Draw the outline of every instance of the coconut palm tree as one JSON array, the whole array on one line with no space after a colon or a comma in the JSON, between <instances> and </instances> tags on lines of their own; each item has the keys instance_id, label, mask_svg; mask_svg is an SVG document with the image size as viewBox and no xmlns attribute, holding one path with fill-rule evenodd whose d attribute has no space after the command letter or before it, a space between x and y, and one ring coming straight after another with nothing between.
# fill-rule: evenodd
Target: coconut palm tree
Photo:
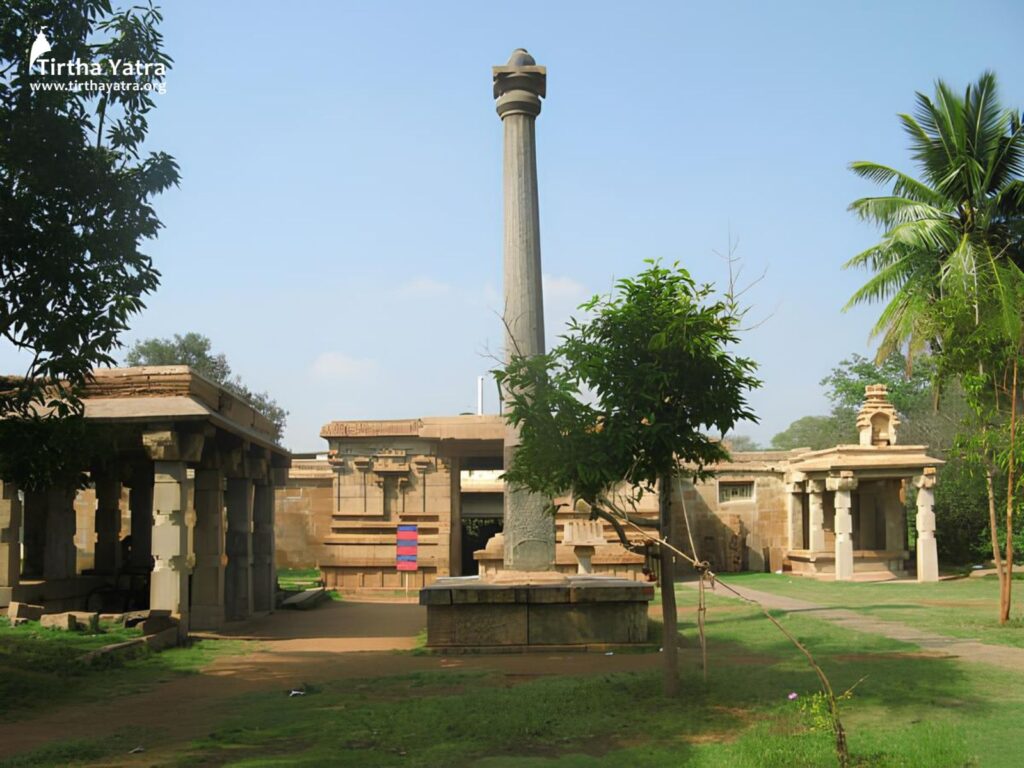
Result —
<instances>
[{"instance_id":1,"label":"coconut palm tree","mask_svg":"<svg viewBox=\"0 0 1024 768\"><path fill-rule=\"evenodd\" d=\"M1024 336L1024 134L1019 114L999 105L995 75L987 71L959 97L945 82L937 82L934 100L918 92L915 115L899 115L921 173L919 179L887 166L864 161L850 164L857 175L891 187L890 195L858 199L849 208L884 229L881 241L849 260L844 267L864 267L875 273L849 300L847 308L860 303L886 302L871 333L880 338L879 359L902 349L910 360L927 347L937 355L941 368L973 378L979 402L992 396L988 418L980 423L988 477L989 513L994 555L1001 583L1000 622L1009 619L1013 556L1012 537L1014 504L1021 488L1016 446L1019 417L1019 378ZM1005 569L1000 558L992 478L996 466L1006 471L1007 488ZM990 439L995 432L1003 433L1001 443Z\"/></svg>"},{"instance_id":2,"label":"coconut palm tree","mask_svg":"<svg viewBox=\"0 0 1024 768\"><path fill-rule=\"evenodd\" d=\"M849 208L862 218L881 226L885 233L879 242L846 262L845 267L866 267L875 273L851 298L846 306L887 301L872 332L881 339L879 357L883 359L894 351L904 349L910 358L927 346L942 345L932 310L938 300L953 293L965 297L980 317L980 283L1007 267L1024 268L1024 133L1018 113L999 106L995 74L986 72L959 97L940 79L934 99L918 92L915 115L899 115L921 173L919 179L882 164L865 161L853 162L850 167L859 176L891 187L890 195L858 199Z\"/></svg>"}]
</instances>

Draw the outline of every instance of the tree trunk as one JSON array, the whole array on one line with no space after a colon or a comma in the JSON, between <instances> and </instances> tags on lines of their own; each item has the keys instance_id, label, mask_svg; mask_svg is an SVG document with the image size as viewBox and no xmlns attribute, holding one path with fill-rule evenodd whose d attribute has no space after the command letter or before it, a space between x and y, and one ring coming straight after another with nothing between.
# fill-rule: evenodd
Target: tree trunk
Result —
<instances>
[{"instance_id":1,"label":"tree trunk","mask_svg":"<svg viewBox=\"0 0 1024 768\"><path fill-rule=\"evenodd\" d=\"M663 683L665 697L675 697L679 695L678 652L678 629L676 603L674 588L675 578L674 555L667 547L659 546L663 619L663 638L662 642L663 664ZM666 541L670 541L671 523L671 475L663 475L659 481L659 505L660 537Z\"/></svg>"},{"instance_id":2,"label":"tree trunk","mask_svg":"<svg viewBox=\"0 0 1024 768\"><path fill-rule=\"evenodd\" d=\"M1000 615L1002 615L1003 596L1005 592L1005 577L1002 558L998 541L997 528L996 506L995 502L993 472L991 466L986 466L986 488L988 500L990 529L993 551L993 555L997 573L1000 592Z\"/></svg>"},{"instance_id":3,"label":"tree trunk","mask_svg":"<svg viewBox=\"0 0 1024 768\"><path fill-rule=\"evenodd\" d=\"M1013 564L1014 553L1013 544L1013 517L1015 497L1015 449L1017 410L1019 358L1015 356L1013 365L1012 384L1010 393L1011 401L1007 471L1006 531L1005 569L1001 592L1000 611L1000 624L1005 624L1009 621L1011 608Z\"/></svg>"}]
</instances>

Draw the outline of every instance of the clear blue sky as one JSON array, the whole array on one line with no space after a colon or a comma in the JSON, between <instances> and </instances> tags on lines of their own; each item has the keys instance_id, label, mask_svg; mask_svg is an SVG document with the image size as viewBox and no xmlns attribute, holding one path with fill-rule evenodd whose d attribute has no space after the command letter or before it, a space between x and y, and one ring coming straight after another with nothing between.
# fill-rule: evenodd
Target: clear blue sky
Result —
<instances>
[{"instance_id":1,"label":"clear blue sky","mask_svg":"<svg viewBox=\"0 0 1024 768\"><path fill-rule=\"evenodd\" d=\"M251 387L268 391L291 412L285 443L294 450L320 450L319 426L332 419L409 417L474 410L476 376L487 371L501 343L501 125L491 99L490 68L523 45L548 69L548 97L538 123L542 241L549 340L577 303L641 268L645 257L680 261L702 280L721 281L730 229L749 275L768 274L748 295L764 324L746 335L742 350L760 362L764 388L751 397L762 423L737 430L765 442L799 416L827 410L818 382L844 355L872 352L866 337L876 310L839 311L865 275L841 271L840 265L878 235L845 211L850 201L874 190L845 170L850 160L869 159L912 169L896 117L940 76L960 89L989 67L999 74L1005 104L1024 107L1020 45L1024 8L1020 2L677 2L669 3L527 2L207 2L164 2L166 47L176 62L151 121L151 145L173 153L181 165L182 185L156 201L166 229L149 249L164 277L126 341L193 330L209 335ZM0 350L2 368L15 368L10 350ZM493 387L487 387L487 410L497 410Z\"/></svg>"}]
</instances>

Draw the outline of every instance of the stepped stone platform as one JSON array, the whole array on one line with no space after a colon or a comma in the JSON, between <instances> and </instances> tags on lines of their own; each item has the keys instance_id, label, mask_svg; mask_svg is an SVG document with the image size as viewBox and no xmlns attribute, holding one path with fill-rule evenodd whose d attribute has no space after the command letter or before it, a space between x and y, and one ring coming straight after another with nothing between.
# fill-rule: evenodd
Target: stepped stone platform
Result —
<instances>
[{"instance_id":1,"label":"stepped stone platform","mask_svg":"<svg viewBox=\"0 0 1024 768\"><path fill-rule=\"evenodd\" d=\"M560 648L584 650L596 646L641 644L647 642L647 608L655 593L653 585L620 578L584 575L570 576L553 573L540 573L524 578L503 573L504 579L483 580L479 577L442 577L420 591L420 604L427 607L427 645L430 649L453 651L515 651Z\"/></svg>"}]
</instances>

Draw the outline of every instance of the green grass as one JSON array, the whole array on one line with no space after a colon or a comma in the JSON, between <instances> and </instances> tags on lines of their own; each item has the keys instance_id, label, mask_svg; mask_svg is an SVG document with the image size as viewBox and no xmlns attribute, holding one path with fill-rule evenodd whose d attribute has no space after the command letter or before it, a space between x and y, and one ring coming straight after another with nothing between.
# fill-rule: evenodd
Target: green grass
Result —
<instances>
[{"instance_id":1,"label":"green grass","mask_svg":"<svg viewBox=\"0 0 1024 768\"><path fill-rule=\"evenodd\" d=\"M328 683L303 698L288 699L278 692L245 696L227 708L235 714L180 756L182 766L195 763L258 766L503 766L810 766L834 764L831 735L810 729L810 721L787 696L793 690L806 699L817 688L814 674L788 642L754 610L733 604L734 610L712 614L708 623L710 672L707 686L690 663L683 680L684 696L672 702L661 697L658 672L608 674L579 677L550 676L519 684L497 671L436 671L390 677ZM1013 765L1024 744L1024 736L1014 724L1024 717L1024 674L905 654L914 646L871 635L847 632L813 619L786 615L783 623L816 651L837 688L843 690L867 675L843 709L856 766L918 766ZM998 706L988 699L996 686L1003 694Z\"/></svg>"},{"instance_id":2,"label":"green grass","mask_svg":"<svg viewBox=\"0 0 1024 768\"><path fill-rule=\"evenodd\" d=\"M834 608L844 608L881 619L900 622L921 629L956 638L971 638L987 643L1024 647L1024 586L1015 590L1016 599L1010 624L1003 626L998 625L997 614L999 589L996 577L967 578L933 583L901 582L883 582L873 583L820 581L788 575L745 573L726 575L723 580L732 584L799 599ZM692 589L679 588L679 601L695 600Z\"/></svg>"},{"instance_id":3,"label":"green grass","mask_svg":"<svg viewBox=\"0 0 1024 768\"><path fill-rule=\"evenodd\" d=\"M835 765L831 733L813 729L813 719L800 708L817 690L817 679L800 653L752 606L714 593L708 596L707 630L709 669L706 685L696 665L693 592L684 587L679 602L684 652L683 696L676 701L662 698L659 672L601 673L578 677L553 674L524 681L523 675L503 673L501 656L481 668L454 667L356 680L307 680L306 696L290 698L282 691L251 693L225 701L222 720L210 724L208 736L177 748L178 765L279 766L476 766L480 768L568 768L575 766L681 766L746 768ZM1017 766L1024 747L1024 672L922 655L914 645L867 633L853 632L803 613L774 613L782 624L812 650L839 692L861 681L841 709L855 766L881 768L928 766ZM3 765L16 766L65 765L98 761L131 747L122 736L107 736L91 741L52 745ZM141 677L166 676L174 651L134 662ZM202 648L181 649L180 669L186 671L202 666ZM752 588L770 580L740 578ZM134 670L112 670L114 677Z\"/></svg>"},{"instance_id":4,"label":"green grass","mask_svg":"<svg viewBox=\"0 0 1024 768\"><path fill-rule=\"evenodd\" d=\"M798 705L816 690L816 678L798 652L755 609L724 597L710 596L708 625L710 676L705 686L689 655L681 700L662 699L658 672L546 677L523 683L494 670L448 670L324 684L306 696L290 699L277 692L245 696L226 708L234 715L181 755L181 766L197 763L242 766L462 766L538 768L542 766L810 766L835 764L830 733L813 730ZM1014 724L1024 717L1024 674L914 655L912 645L874 635L846 631L821 621L790 613L779 620L815 652L838 690L844 690L866 675L843 709L856 766L920 766L1013 765L1024 744L1024 736ZM991 690L1004 692L999 706L989 701ZM684 630L685 644L694 645L692 625ZM791 690L801 695L797 703L787 700Z\"/></svg>"},{"instance_id":5,"label":"green grass","mask_svg":"<svg viewBox=\"0 0 1024 768\"><path fill-rule=\"evenodd\" d=\"M321 585L321 572L317 569L279 569L277 572L278 583L281 589L291 591L299 591L314 588Z\"/></svg>"},{"instance_id":6,"label":"green grass","mask_svg":"<svg viewBox=\"0 0 1024 768\"><path fill-rule=\"evenodd\" d=\"M187 647L171 649L156 655L144 647L135 648L127 657L105 657L96 663L88 664L81 660L84 655L101 647L141 636L141 630L112 625L103 626L99 633L65 632L41 628L36 622L12 628L6 618L0 618L0 718L23 717L38 708L73 699L87 701L143 690L161 677L192 673L203 667L219 654L238 651L245 645L240 641L199 641Z\"/></svg>"}]
</instances>

